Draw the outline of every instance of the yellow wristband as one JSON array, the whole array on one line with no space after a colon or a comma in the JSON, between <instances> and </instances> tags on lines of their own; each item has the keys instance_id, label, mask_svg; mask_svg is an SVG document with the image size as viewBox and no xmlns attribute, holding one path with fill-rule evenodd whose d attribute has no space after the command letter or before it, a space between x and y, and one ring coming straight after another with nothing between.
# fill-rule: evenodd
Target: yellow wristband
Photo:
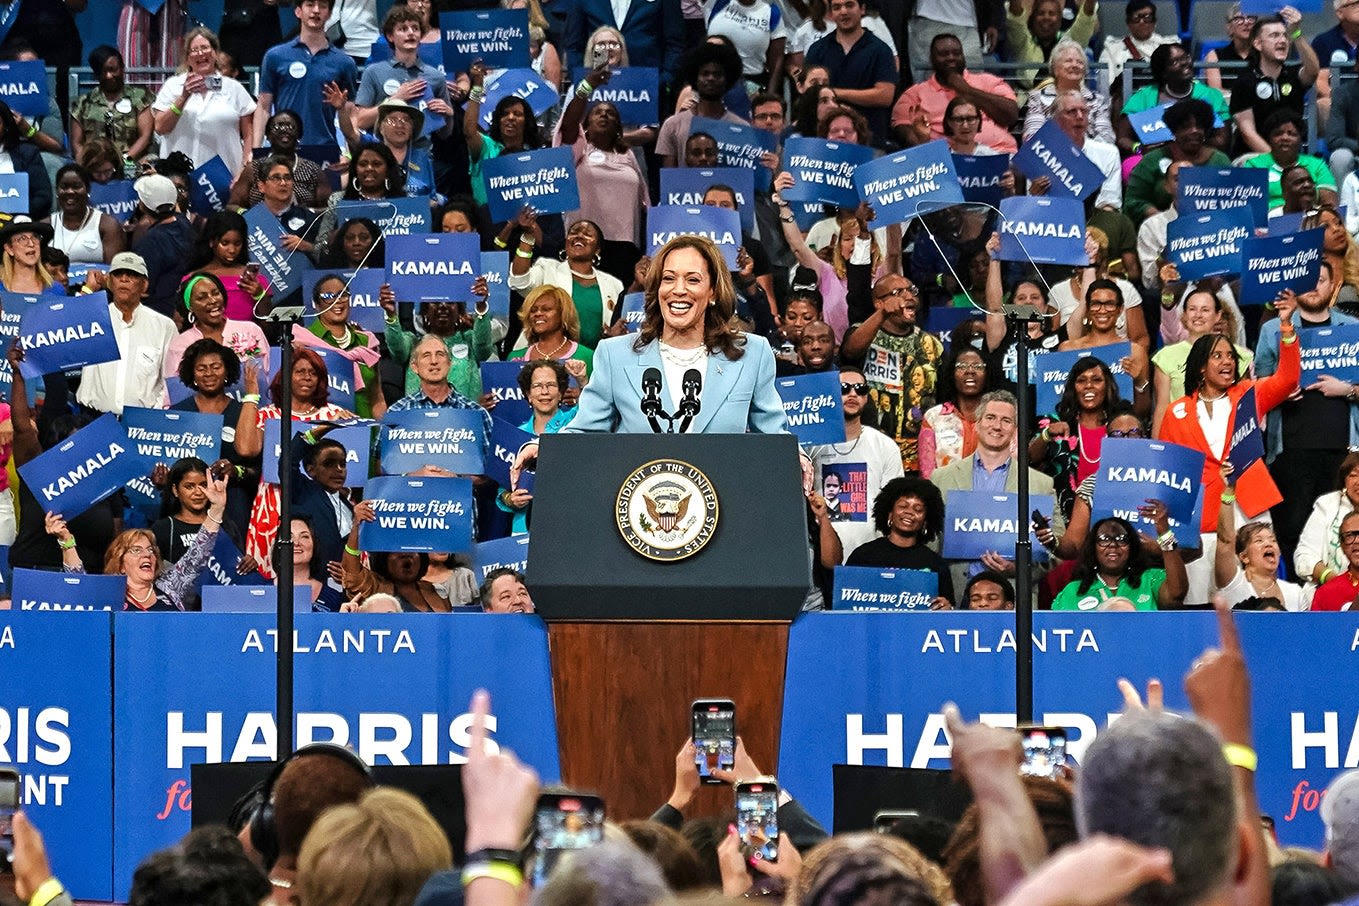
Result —
<instances>
[{"instance_id":1,"label":"yellow wristband","mask_svg":"<svg viewBox=\"0 0 1359 906\"><path fill-rule=\"evenodd\" d=\"M48 877L37 889L29 900L29 906L45 906L64 892L64 886L54 877Z\"/></svg>"},{"instance_id":2,"label":"yellow wristband","mask_svg":"<svg viewBox=\"0 0 1359 906\"><path fill-rule=\"evenodd\" d=\"M1256 752L1248 746L1234 743L1225 743L1222 748L1225 759L1232 765L1253 772L1257 771L1258 757Z\"/></svg>"},{"instance_id":3,"label":"yellow wristband","mask_svg":"<svg viewBox=\"0 0 1359 906\"><path fill-rule=\"evenodd\" d=\"M516 866L506 862L495 862L489 861L472 864L464 867L461 877L463 886L467 887L473 881L480 878L490 878L502 881L516 888L523 884L523 872Z\"/></svg>"},{"instance_id":4,"label":"yellow wristband","mask_svg":"<svg viewBox=\"0 0 1359 906\"><path fill-rule=\"evenodd\" d=\"M1225 491L1220 494L1220 499L1223 504L1230 504L1235 503L1236 497L1233 491Z\"/></svg>"}]
</instances>

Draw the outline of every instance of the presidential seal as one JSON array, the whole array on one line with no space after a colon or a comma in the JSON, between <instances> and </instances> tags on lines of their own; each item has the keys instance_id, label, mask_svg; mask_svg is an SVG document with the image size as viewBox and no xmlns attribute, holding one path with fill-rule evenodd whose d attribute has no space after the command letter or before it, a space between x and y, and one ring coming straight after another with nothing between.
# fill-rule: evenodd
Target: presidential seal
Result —
<instances>
[{"instance_id":1,"label":"presidential seal","mask_svg":"<svg viewBox=\"0 0 1359 906\"><path fill-rule=\"evenodd\" d=\"M625 542L639 554L653 560L671 562L685 559L702 550L711 539L717 526L719 514L717 495L708 477L699 469L683 461L665 459L648 462L630 474L620 487L615 508L616 524Z\"/></svg>"}]
</instances>

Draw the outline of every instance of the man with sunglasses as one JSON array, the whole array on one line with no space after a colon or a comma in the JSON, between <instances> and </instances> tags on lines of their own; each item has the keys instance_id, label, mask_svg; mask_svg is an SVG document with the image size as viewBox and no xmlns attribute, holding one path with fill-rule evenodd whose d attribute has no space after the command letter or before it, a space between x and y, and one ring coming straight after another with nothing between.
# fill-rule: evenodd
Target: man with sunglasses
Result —
<instances>
[{"instance_id":1,"label":"man with sunglasses","mask_svg":"<svg viewBox=\"0 0 1359 906\"><path fill-rule=\"evenodd\" d=\"M861 369L850 366L840 369L842 408L845 424L845 440L839 443L813 446L807 450L832 510L833 527L847 552L873 540L877 534L870 516L872 502L887 482L904 474L899 449L887 435L863 423L864 409L869 400L869 386ZM830 486L838 490L835 502L830 499Z\"/></svg>"},{"instance_id":2,"label":"man with sunglasses","mask_svg":"<svg viewBox=\"0 0 1359 906\"><path fill-rule=\"evenodd\" d=\"M846 334L842 344L842 358L847 361L863 361L865 378L870 387L870 397L881 430L897 443L906 472L918 472L918 437L924 412L936 404L937 369L943 356L943 344L938 338L918 328L916 322L921 303L918 288L902 275L890 274L879 279L872 289L874 312Z\"/></svg>"},{"instance_id":3,"label":"man with sunglasses","mask_svg":"<svg viewBox=\"0 0 1359 906\"><path fill-rule=\"evenodd\" d=\"M1010 391L998 390L983 394L977 406L977 448L972 454L935 470L929 479L943 493L947 515L950 491L979 491L1014 494L1018 487L1018 470L1015 458L1015 440L1017 433L1017 400ZM1011 578L1016 572L1011 550L990 550L978 561L950 561L954 586L961 589L968 584L969 578L989 569ZM1054 507L1051 526L1037 531L1039 541L1046 547L1054 547L1065 530L1065 522L1060 507ZM1053 479L1049 476L1030 467L1029 483L1031 494L1054 496Z\"/></svg>"}]
</instances>

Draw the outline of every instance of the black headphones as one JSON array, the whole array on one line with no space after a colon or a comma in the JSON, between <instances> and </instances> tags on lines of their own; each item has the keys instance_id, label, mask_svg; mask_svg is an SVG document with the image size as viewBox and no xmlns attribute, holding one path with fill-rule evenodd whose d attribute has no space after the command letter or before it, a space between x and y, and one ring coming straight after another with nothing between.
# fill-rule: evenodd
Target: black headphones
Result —
<instances>
[{"instance_id":1,"label":"black headphones","mask_svg":"<svg viewBox=\"0 0 1359 906\"><path fill-rule=\"evenodd\" d=\"M260 855L267 867L271 869L279 857L279 845L275 820L274 797L274 787L289 763L301 757L317 755L327 756L343 762L352 767L363 776L368 786L374 786L372 770L357 754L343 747L328 743L315 743L296 750L278 763L271 772L263 788L262 801L249 822L251 845Z\"/></svg>"}]
</instances>

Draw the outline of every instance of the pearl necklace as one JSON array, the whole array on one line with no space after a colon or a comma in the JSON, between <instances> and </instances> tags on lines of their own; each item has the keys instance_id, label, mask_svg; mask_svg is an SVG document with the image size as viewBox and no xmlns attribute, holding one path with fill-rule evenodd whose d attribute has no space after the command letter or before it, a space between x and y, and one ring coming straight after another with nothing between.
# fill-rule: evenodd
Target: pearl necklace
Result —
<instances>
[{"instance_id":1,"label":"pearl necklace","mask_svg":"<svg viewBox=\"0 0 1359 906\"><path fill-rule=\"evenodd\" d=\"M331 335L337 348L345 349L352 340L352 332L346 322L344 337L337 336L332 330Z\"/></svg>"},{"instance_id":2,"label":"pearl necklace","mask_svg":"<svg viewBox=\"0 0 1359 906\"><path fill-rule=\"evenodd\" d=\"M687 366L696 364L709 354L706 346L700 346L683 354L675 348L664 342L660 342L659 347L662 357L672 364L679 366Z\"/></svg>"},{"instance_id":3,"label":"pearl necklace","mask_svg":"<svg viewBox=\"0 0 1359 906\"><path fill-rule=\"evenodd\" d=\"M563 351L567 349L571 342L569 338L564 336L562 343L552 352L544 355L534 356L533 358L555 359L559 358ZM541 355L542 349L539 343L535 341L530 348L538 351Z\"/></svg>"},{"instance_id":4,"label":"pearl necklace","mask_svg":"<svg viewBox=\"0 0 1359 906\"><path fill-rule=\"evenodd\" d=\"M144 609L148 602L154 599L155 591L153 585L142 598L138 598L129 587L127 593L127 598Z\"/></svg>"}]
</instances>

